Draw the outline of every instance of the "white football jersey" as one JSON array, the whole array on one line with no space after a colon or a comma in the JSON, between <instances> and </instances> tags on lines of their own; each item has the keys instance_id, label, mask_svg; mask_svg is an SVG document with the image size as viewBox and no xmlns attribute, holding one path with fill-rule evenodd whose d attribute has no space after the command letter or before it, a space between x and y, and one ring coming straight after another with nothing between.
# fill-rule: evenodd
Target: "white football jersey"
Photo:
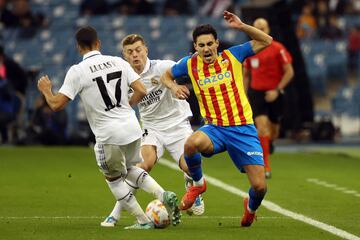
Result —
<instances>
[{"instance_id":1,"label":"white football jersey","mask_svg":"<svg viewBox=\"0 0 360 240\"><path fill-rule=\"evenodd\" d=\"M147 60L145 67L143 71L140 75L143 82L147 90L147 94L138 105L143 128L150 128L156 130L165 130L177 125L186 119L192 116L192 113L189 105L187 101L175 98L167 87L161 83L160 78L165 71L173 66L175 62L168 60Z\"/></svg>"},{"instance_id":2,"label":"white football jersey","mask_svg":"<svg viewBox=\"0 0 360 240\"><path fill-rule=\"evenodd\" d=\"M142 133L139 123L133 110L129 104L127 94L131 83L140 78L126 61L119 57L102 55L99 51L91 51L83 56L83 60L78 64L72 66L67 73L63 84L59 91L61 93L73 100L78 93L84 105L85 112L90 126L95 136L97 143L123 145L130 143L140 138Z\"/></svg>"}]
</instances>

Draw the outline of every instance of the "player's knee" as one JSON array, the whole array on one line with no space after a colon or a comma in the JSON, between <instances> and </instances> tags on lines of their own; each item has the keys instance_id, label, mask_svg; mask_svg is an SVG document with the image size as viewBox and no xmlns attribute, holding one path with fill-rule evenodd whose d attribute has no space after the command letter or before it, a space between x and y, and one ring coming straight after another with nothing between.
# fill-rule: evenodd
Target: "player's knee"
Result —
<instances>
[{"instance_id":1,"label":"player's knee","mask_svg":"<svg viewBox=\"0 0 360 240\"><path fill-rule=\"evenodd\" d=\"M259 134L260 138L262 136L266 136L270 134L269 129L264 125L257 125L258 136Z\"/></svg>"},{"instance_id":2,"label":"player's knee","mask_svg":"<svg viewBox=\"0 0 360 240\"><path fill-rule=\"evenodd\" d=\"M193 139L189 138L185 143L184 147L184 151L185 155L191 156L192 155L196 153L197 151L198 153L196 143Z\"/></svg>"}]
</instances>

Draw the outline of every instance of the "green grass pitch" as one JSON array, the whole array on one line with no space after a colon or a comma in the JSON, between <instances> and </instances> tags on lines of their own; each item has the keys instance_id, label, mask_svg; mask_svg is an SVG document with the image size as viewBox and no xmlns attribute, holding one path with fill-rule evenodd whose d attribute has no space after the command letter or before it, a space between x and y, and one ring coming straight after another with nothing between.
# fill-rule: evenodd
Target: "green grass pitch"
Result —
<instances>
[{"instance_id":1,"label":"green grass pitch","mask_svg":"<svg viewBox=\"0 0 360 240\"><path fill-rule=\"evenodd\" d=\"M96 240L169 239L262 239L342 239L340 237L311 225L269 210L263 206L259 208L257 221L249 228L241 228L239 224L243 211L241 197L215 186L210 183L204 196L206 207L205 215L201 217L190 217L184 214L180 226L146 231L123 230L123 227L134 223L134 218L125 213L115 228L102 228L99 224L112 208L115 200L97 168L92 148L59 148L35 147L1 147L0 152L0 240L7 240L42 240L49 239L53 240L76 239ZM339 153L333 150L329 151L285 153L276 153L272 158L273 178L268 181L268 193L265 200L273 202L285 209L306 216L350 233L356 240L360 234L360 149L346 155L346 149ZM247 192L249 186L245 175L238 172L226 154L222 154L204 160L204 172L208 175ZM159 163L150 174L165 188L176 192L180 199L185 191L182 174ZM143 208L153 197L140 191L136 195ZM163 157L170 159L169 154ZM313 181L327 184L317 184Z\"/></svg>"}]
</instances>

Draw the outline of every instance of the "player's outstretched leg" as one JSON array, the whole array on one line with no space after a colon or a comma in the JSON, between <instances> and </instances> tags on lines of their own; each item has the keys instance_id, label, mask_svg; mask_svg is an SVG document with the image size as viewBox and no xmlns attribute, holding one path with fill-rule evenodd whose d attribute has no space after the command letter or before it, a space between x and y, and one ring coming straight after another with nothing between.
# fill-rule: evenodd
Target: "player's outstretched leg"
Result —
<instances>
[{"instance_id":1,"label":"player's outstretched leg","mask_svg":"<svg viewBox=\"0 0 360 240\"><path fill-rule=\"evenodd\" d=\"M135 166L133 166L128 169L128 173L126 179L127 182L131 185L137 188L140 188L156 197L157 199L161 200L164 192L164 190L156 181L156 180L151 177L147 172L140 168Z\"/></svg>"},{"instance_id":2,"label":"player's outstretched leg","mask_svg":"<svg viewBox=\"0 0 360 240\"><path fill-rule=\"evenodd\" d=\"M107 183L110 189L114 196L120 203L120 205L132 215L136 217L137 223L138 223L143 226L152 224L148 217L146 215L137 201L135 196L129 191L124 182L124 179L120 178L115 180L111 181L106 180ZM148 226L147 228L143 228L145 229L149 229Z\"/></svg>"},{"instance_id":3,"label":"player's outstretched leg","mask_svg":"<svg viewBox=\"0 0 360 240\"><path fill-rule=\"evenodd\" d=\"M249 197L244 199L244 213L243 217L241 221L241 226L248 227L251 225L256 217L256 211L259 207L267 191L267 188L265 178L264 170L263 166L259 165L244 165L243 167L247 174L251 187L249 190Z\"/></svg>"},{"instance_id":4,"label":"player's outstretched leg","mask_svg":"<svg viewBox=\"0 0 360 240\"><path fill-rule=\"evenodd\" d=\"M172 222L174 226L178 225L180 222L181 215L179 210L177 206L177 197L175 193L167 191L165 191L147 172L140 168L133 166L128 169L127 181L131 181L132 184L144 190L149 193L153 194L158 199L163 202L167 210L170 215Z\"/></svg>"},{"instance_id":5,"label":"player's outstretched leg","mask_svg":"<svg viewBox=\"0 0 360 240\"><path fill-rule=\"evenodd\" d=\"M174 192L166 191L163 194L163 202L170 216L171 221L173 226L174 226L178 225L181 221L181 214L179 209L177 205L177 197L175 193Z\"/></svg>"},{"instance_id":6,"label":"player's outstretched leg","mask_svg":"<svg viewBox=\"0 0 360 240\"><path fill-rule=\"evenodd\" d=\"M121 205L119 201L116 201L116 203L112 211L100 224L100 226L105 227L115 227L115 226L120 219L121 215L121 211L122 209ZM126 185L130 192L132 192L133 195L136 195L137 187L134 186L126 180L124 181L126 184Z\"/></svg>"}]
</instances>

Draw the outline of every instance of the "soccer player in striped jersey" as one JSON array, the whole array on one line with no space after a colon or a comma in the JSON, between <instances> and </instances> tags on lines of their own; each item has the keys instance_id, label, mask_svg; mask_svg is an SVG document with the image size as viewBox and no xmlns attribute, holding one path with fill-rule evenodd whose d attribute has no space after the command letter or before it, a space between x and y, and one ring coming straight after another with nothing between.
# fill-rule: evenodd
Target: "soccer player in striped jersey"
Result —
<instances>
[{"instance_id":1,"label":"soccer player in striped jersey","mask_svg":"<svg viewBox=\"0 0 360 240\"><path fill-rule=\"evenodd\" d=\"M193 132L188 119L192 114L190 107L187 101L178 99L173 97L171 91L162 84L160 80L161 75L169 68L173 66L176 62L169 60L150 60L148 57L148 50L144 38L137 34L130 34L122 39L122 52L124 57L129 63L136 73L140 75L141 79L147 90L147 95L139 102L138 106L143 129L143 135L141 143L141 154L144 160L137 165L149 173L162 156L165 150L167 150L180 168L184 172L185 180L185 184L188 189L192 184L192 180L189 176L188 169L183 156L184 146L185 141ZM113 227L120 218L121 210L121 204L118 200L115 206L111 213L101 224L101 226L109 227ZM200 195L188 212L189 214L202 215L204 212L204 203ZM134 191L132 182L127 182L130 189Z\"/></svg>"},{"instance_id":2,"label":"soccer player in striped jersey","mask_svg":"<svg viewBox=\"0 0 360 240\"><path fill-rule=\"evenodd\" d=\"M206 185L201 166L201 155L208 157L221 152L227 151L237 168L241 171L246 172L251 186L249 190L249 197L244 198L244 214L241 222L241 226L250 226L255 218L255 212L260 205L266 193L266 185L263 156L262 150L256 129L253 122L252 111L244 89L242 74L242 63L246 58L259 52L271 44L273 37L253 27L242 22L239 17L225 10L224 18L227 22L228 26L243 32L250 36L252 40L243 44L234 46L219 54L217 51L219 44L216 31L211 25L199 25L193 32L193 40L196 53L181 60L171 68L166 71L161 80L180 100L189 97L189 89L185 86L176 84L174 79L181 76L189 76L200 106L201 113L205 120L206 124L200 128L187 139L184 148L185 159L194 182L194 186L189 189L183 197L179 207L182 211L191 207L197 196L206 191Z\"/></svg>"},{"instance_id":3,"label":"soccer player in striped jersey","mask_svg":"<svg viewBox=\"0 0 360 240\"><path fill-rule=\"evenodd\" d=\"M41 77L38 82L38 88L45 97L50 108L55 111L63 109L73 99L79 94L83 103L88 121L96 139L94 149L98 167L103 174L110 189L114 196L130 214L136 217L137 223L125 229L151 229L155 226L148 218L138 203L135 197L129 190L125 182L125 178L131 182L136 183L137 187L153 194L164 203L172 217L172 223L176 226L180 221L180 212L177 206L177 198L175 193L166 191L144 170L135 165L142 161L140 155L141 129L134 112L131 107L137 104L146 94L146 89L139 76L126 61L119 57L104 55L100 54L100 41L94 28L90 27L83 27L76 33L77 47L84 60L72 66L67 73L63 84L58 93L53 94L51 82L47 76ZM127 94L130 87L135 90L130 100Z\"/></svg>"}]
</instances>

